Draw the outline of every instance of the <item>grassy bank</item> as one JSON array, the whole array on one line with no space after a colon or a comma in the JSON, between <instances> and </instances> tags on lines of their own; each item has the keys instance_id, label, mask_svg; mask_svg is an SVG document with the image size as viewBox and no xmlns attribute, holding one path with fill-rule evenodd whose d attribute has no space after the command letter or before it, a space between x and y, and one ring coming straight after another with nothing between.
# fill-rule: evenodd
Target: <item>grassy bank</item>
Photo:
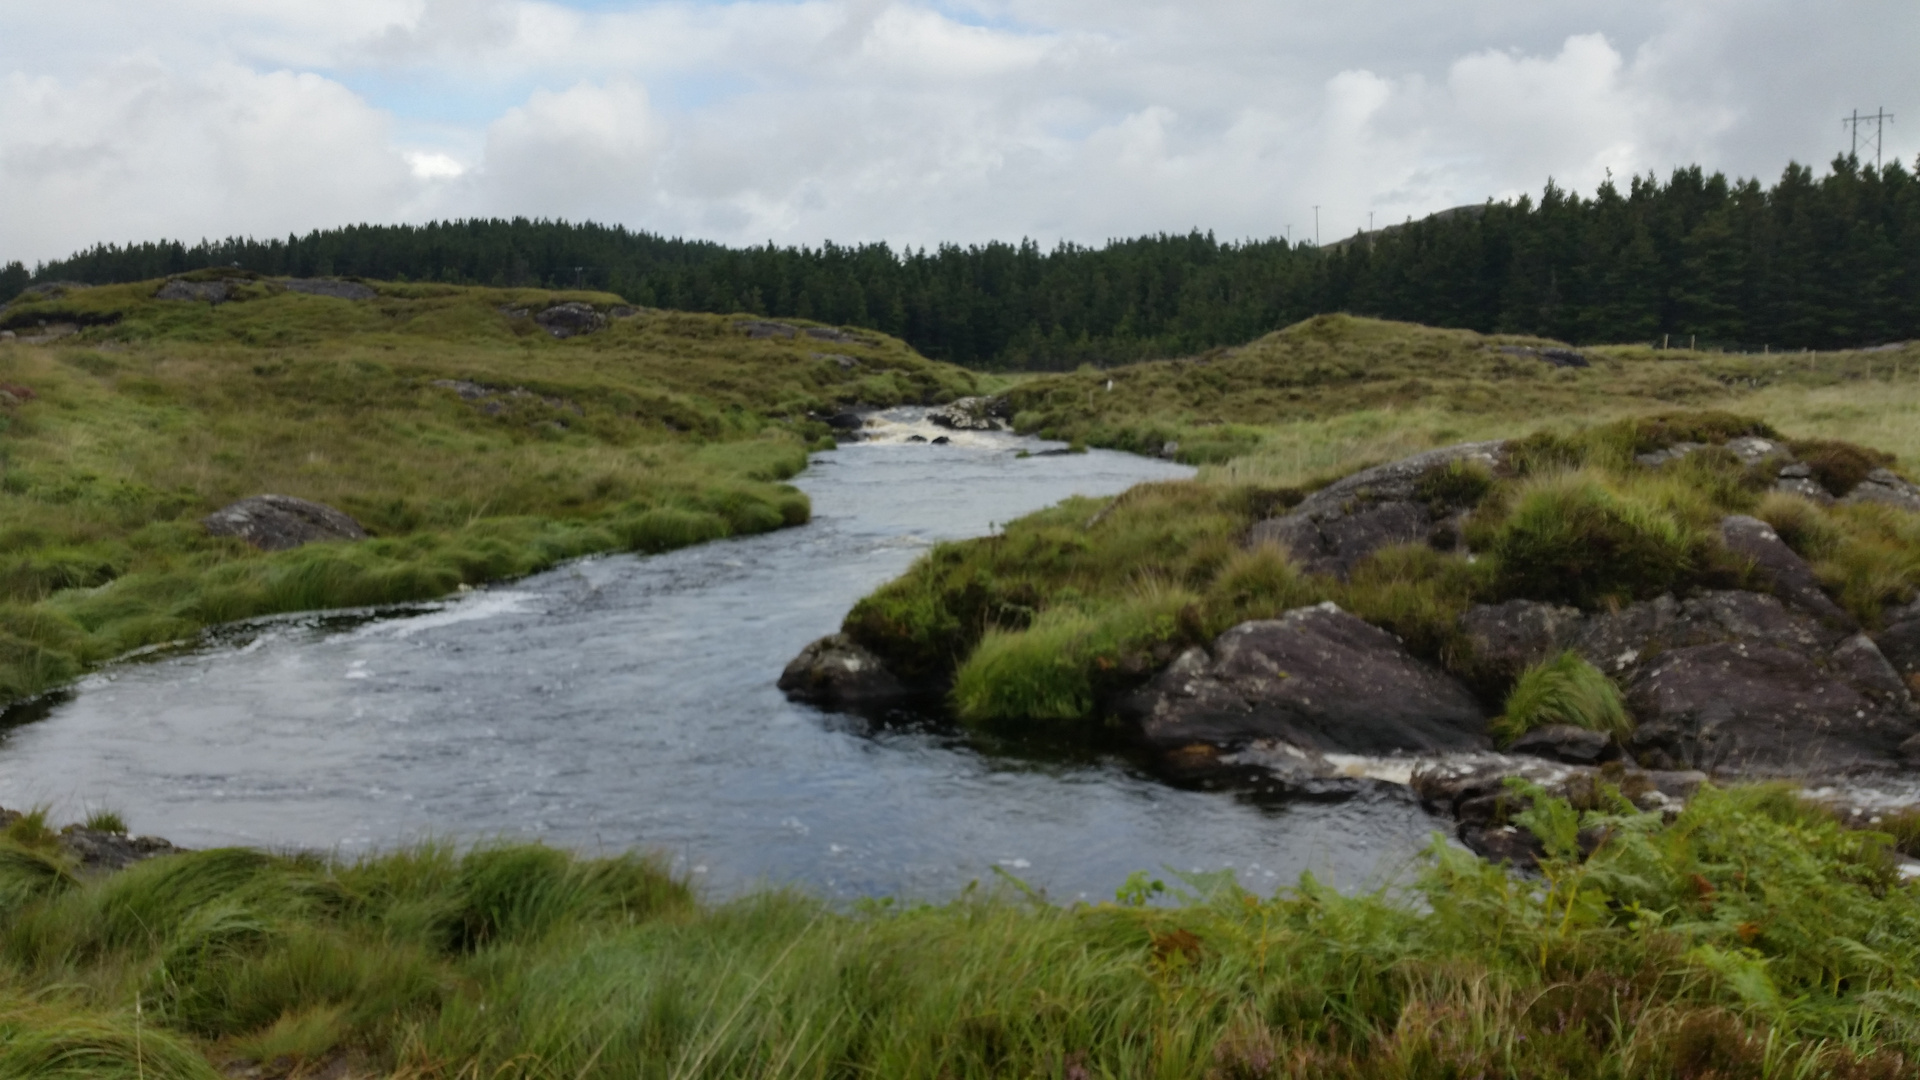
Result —
<instances>
[{"instance_id":1,"label":"grassy bank","mask_svg":"<svg viewBox=\"0 0 1920 1080\"><path fill-rule=\"evenodd\" d=\"M1010 389L1021 427L1140 451L1178 440L1183 456L1209 462L1195 481L1140 486L1111 501L1074 500L1010 524L1001 535L942 546L851 610L844 629L909 678L952 681L954 708L964 721L1019 732L1083 730L1102 721L1105 705L1190 645L1206 642L1236 623L1327 599L1398 634L1419 654L1442 663L1499 706L1511 676L1482 671L1455 629L1458 615L1472 604L1521 597L1603 607L1685 588L1739 586L1747 569L1719 544L1718 521L1731 512L1763 516L1809 560L1836 598L1868 625L1920 587L1920 519L1883 506L1825 506L1767 491L1772 481L1723 452L1700 453L1656 473L1634 464L1633 456L1677 440L1716 442L1741 433L1782 436L1840 492L1871 465L1920 461L1920 350L1835 355L1723 356L1636 349L1588 350L1589 368L1555 368L1517 349L1552 345L1334 316L1309 321L1243 348L1192 360L1026 380ZM1278 550L1244 550L1248 530L1337 476L1438 446L1489 438L1526 438L1508 475L1435 475L1433 501L1464 511L1473 558L1416 545L1383 549L1344 580L1299 573Z\"/></svg>"},{"instance_id":2,"label":"grassy bank","mask_svg":"<svg viewBox=\"0 0 1920 1080\"><path fill-rule=\"evenodd\" d=\"M939 906L835 908L778 891L719 905L700 902L646 859L581 860L543 848L419 849L346 863L226 849L156 859L109 878L78 880L31 830L16 827L0 854L0 1077L198 1078L259 1061L265 1075L448 1077L1563 1077L1892 1077L1910 1075L1920 1044L1920 891L1899 878L1882 835L1844 831L1782 791L1706 792L1670 825L1609 799L1586 811L1544 799L1520 816L1554 851L1538 880L1518 880L1460 851L1437 845L1411 894L1346 896L1312 882L1263 898L1217 878L1173 883L1178 906L1145 905L1162 884L1138 874L1108 904L1053 907L1006 886ZM1578 828L1606 828L1609 839L1583 860L1572 837Z\"/></svg>"},{"instance_id":3,"label":"grassy bank","mask_svg":"<svg viewBox=\"0 0 1920 1080\"><path fill-rule=\"evenodd\" d=\"M874 334L750 338L732 318L645 311L614 319L601 332L557 341L527 314L570 299L612 310L615 296L383 284L374 300L354 301L293 293L268 280L251 280L226 304L154 300L157 282L82 290L7 307L0 321L24 337L0 348L0 703L32 694L133 648L187 637L210 623L286 611L420 600L601 550L654 551L806 521L806 498L785 484L829 430L810 416L855 401L877 404L946 399L974 390L971 376ZM235 499L269 491L335 505L358 519L375 539L267 554L204 533L198 518Z\"/></svg>"}]
</instances>

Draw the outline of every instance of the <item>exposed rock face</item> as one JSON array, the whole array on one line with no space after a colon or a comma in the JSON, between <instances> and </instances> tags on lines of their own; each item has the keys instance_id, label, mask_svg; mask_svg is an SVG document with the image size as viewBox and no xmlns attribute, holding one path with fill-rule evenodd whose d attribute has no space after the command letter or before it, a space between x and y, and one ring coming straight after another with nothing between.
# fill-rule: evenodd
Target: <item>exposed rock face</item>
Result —
<instances>
[{"instance_id":1,"label":"exposed rock face","mask_svg":"<svg viewBox=\"0 0 1920 1080\"><path fill-rule=\"evenodd\" d=\"M1888 613L1885 630L1874 637L1877 645L1896 673L1908 686L1910 693L1920 696L1920 598L1911 603Z\"/></svg>"},{"instance_id":2,"label":"exposed rock face","mask_svg":"<svg viewBox=\"0 0 1920 1080\"><path fill-rule=\"evenodd\" d=\"M231 299L237 282L231 280L209 281L189 281L178 279L171 279L162 285L154 295L155 299L167 301L191 301L220 303Z\"/></svg>"},{"instance_id":3,"label":"exposed rock face","mask_svg":"<svg viewBox=\"0 0 1920 1080\"><path fill-rule=\"evenodd\" d=\"M314 295L352 301L362 301L374 299L378 295L376 289L359 282L334 279L288 279L283 284L288 291L308 295Z\"/></svg>"},{"instance_id":4,"label":"exposed rock face","mask_svg":"<svg viewBox=\"0 0 1920 1080\"><path fill-rule=\"evenodd\" d=\"M1852 503L1870 502L1890 505L1904 510L1920 512L1920 487L1883 468L1877 468L1868 473L1865 479L1851 490L1842 501Z\"/></svg>"},{"instance_id":5,"label":"exposed rock face","mask_svg":"<svg viewBox=\"0 0 1920 1080\"><path fill-rule=\"evenodd\" d=\"M363 528L349 516L328 506L284 495L264 494L240 500L209 515L202 522L210 535L239 537L256 548L268 551L289 550L313 541L365 539L367 535Z\"/></svg>"},{"instance_id":6,"label":"exposed rock face","mask_svg":"<svg viewBox=\"0 0 1920 1080\"><path fill-rule=\"evenodd\" d=\"M1277 619L1242 623L1218 637L1209 649L1191 648L1145 687L1122 700L1119 712L1134 721L1148 741L1165 748L1201 743L1232 746L1267 738L1309 751L1365 754L1482 749L1488 745L1483 712L1471 694L1450 677L1413 657L1396 637L1327 603L1286 613Z\"/></svg>"},{"instance_id":7,"label":"exposed rock face","mask_svg":"<svg viewBox=\"0 0 1920 1080\"><path fill-rule=\"evenodd\" d=\"M1752 561L1756 576L1768 591L1785 603L1815 616L1836 629L1855 631L1859 628L1856 620L1827 596L1812 568L1764 522L1746 515L1733 515L1722 520L1721 527L1723 540L1730 551Z\"/></svg>"},{"instance_id":8,"label":"exposed rock face","mask_svg":"<svg viewBox=\"0 0 1920 1080\"><path fill-rule=\"evenodd\" d=\"M893 675L878 657L843 634L835 634L813 641L785 668L777 684L787 697L828 709L853 711L899 703L919 695Z\"/></svg>"},{"instance_id":9,"label":"exposed rock face","mask_svg":"<svg viewBox=\"0 0 1920 1080\"><path fill-rule=\"evenodd\" d=\"M793 338L798 332L797 328L788 324L770 320L746 319L737 321L734 325L745 333L750 339Z\"/></svg>"},{"instance_id":10,"label":"exposed rock face","mask_svg":"<svg viewBox=\"0 0 1920 1080\"><path fill-rule=\"evenodd\" d=\"M563 339L589 334L602 330L608 325L608 318L585 302L572 301L551 306L534 315L534 321L549 332L553 337Z\"/></svg>"},{"instance_id":11,"label":"exposed rock face","mask_svg":"<svg viewBox=\"0 0 1920 1080\"><path fill-rule=\"evenodd\" d=\"M999 430L1002 426L995 414L995 399L986 397L964 397L940 408L929 411L926 418L936 425L953 430L977 430L984 431Z\"/></svg>"},{"instance_id":12,"label":"exposed rock face","mask_svg":"<svg viewBox=\"0 0 1920 1080\"><path fill-rule=\"evenodd\" d=\"M167 840L87 828L78 824L66 826L53 838L62 854L73 860L74 867L82 873L111 873L148 858L182 851ZM4 829L22 816L19 812L0 808L0 829Z\"/></svg>"},{"instance_id":13,"label":"exposed rock face","mask_svg":"<svg viewBox=\"0 0 1920 1080\"><path fill-rule=\"evenodd\" d=\"M1680 601L1669 595L1621 609L1581 616L1526 600L1476 607L1463 616L1461 625L1485 665L1510 674L1570 647L1621 684L1638 727L1627 748L1643 765L1703 769L1749 776L1809 776L1863 768L1891 767L1903 763L1902 743L1920 733L1920 722L1903 682L1872 641L1852 626L1826 621L1803 607L1789 607L1773 596L1727 589Z\"/></svg>"},{"instance_id":14,"label":"exposed rock face","mask_svg":"<svg viewBox=\"0 0 1920 1080\"><path fill-rule=\"evenodd\" d=\"M1438 542L1449 548L1458 529L1452 517L1465 507L1436 507L1419 493L1420 482L1430 471L1458 461L1478 462L1492 468L1504 462L1504 442L1495 441L1443 448L1356 473L1314 493L1286 515L1257 523L1249 536L1249 544L1275 543L1284 547L1300 567L1308 572L1346 575L1361 559L1384 546L1414 542Z\"/></svg>"},{"instance_id":15,"label":"exposed rock face","mask_svg":"<svg viewBox=\"0 0 1920 1080\"><path fill-rule=\"evenodd\" d=\"M1572 764L1593 764L1618 756L1618 751L1608 734L1564 724L1551 724L1533 729L1520 736L1507 749L1509 753L1529 755Z\"/></svg>"},{"instance_id":16,"label":"exposed rock face","mask_svg":"<svg viewBox=\"0 0 1920 1080\"><path fill-rule=\"evenodd\" d=\"M1585 355L1575 350L1557 347L1539 348L1509 345L1500 347L1498 351L1504 354L1527 357L1541 360L1556 368L1588 368L1590 363Z\"/></svg>"}]
</instances>

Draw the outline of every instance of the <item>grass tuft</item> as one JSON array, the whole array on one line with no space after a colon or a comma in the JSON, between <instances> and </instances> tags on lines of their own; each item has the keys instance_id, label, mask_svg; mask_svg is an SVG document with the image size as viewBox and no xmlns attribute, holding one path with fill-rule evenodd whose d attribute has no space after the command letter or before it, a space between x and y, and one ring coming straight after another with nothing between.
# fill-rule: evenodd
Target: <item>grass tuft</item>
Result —
<instances>
[{"instance_id":1,"label":"grass tuft","mask_svg":"<svg viewBox=\"0 0 1920 1080\"><path fill-rule=\"evenodd\" d=\"M1612 602L1649 598L1674 587L1701 565L1699 536L1692 535L1672 513L1629 495L1617 494L1598 473L1586 471L1544 476L1527 482L1514 494L1513 509L1494 536L1489 550L1499 563L1498 587L1502 595L1571 603L1591 609Z\"/></svg>"},{"instance_id":2,"label":"grass tuft","mask_svg":"<svg viewBox=\"0 0 1920 1080\"><path fill-rule=\"evenodd\" d=\"M1507 696L1503 713L1490 723L1489 730L1500 746L1507 746L1524 734L1539 727L1562 724L1605 733L1622 742L1632 734L1633 724L1616 685L1602 672L1570 650L1524 670Z\"/></svg>"}]
</instances>

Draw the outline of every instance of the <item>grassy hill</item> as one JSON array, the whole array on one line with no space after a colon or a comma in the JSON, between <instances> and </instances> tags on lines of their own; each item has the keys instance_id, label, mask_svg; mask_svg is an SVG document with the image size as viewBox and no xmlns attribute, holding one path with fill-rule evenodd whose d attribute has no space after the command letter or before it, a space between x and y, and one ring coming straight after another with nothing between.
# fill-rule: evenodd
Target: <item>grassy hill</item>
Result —
<instances>
[{"instance_id":1,"label":"grassy hill","mask_svg":"<svg viewBox=\"0 0 1920 1080\"><path fill-rule=\"evenodd\" d=\"M234 282L226 303L155 299L160 281L40 294L1 308L0 397L0 703L30 695L126 650L187 637L210 623L294 610L420 600L599 550L656 550L806 521L806 498L785 484L829 430L813 417L853 400L874 404L945 400L974 390L973 377L877 334L792 326L757 339L735 318L623 308L611 294L380 284L371 300L294 293L275 280L217 271L197 277ZM208 537L198 519L239 497L270 492L312 499L351 513L376 539L264 555L235 540ZM532 316L565 300L616 313L599 332L557 340Z\"/></svg>"}]
</instances>

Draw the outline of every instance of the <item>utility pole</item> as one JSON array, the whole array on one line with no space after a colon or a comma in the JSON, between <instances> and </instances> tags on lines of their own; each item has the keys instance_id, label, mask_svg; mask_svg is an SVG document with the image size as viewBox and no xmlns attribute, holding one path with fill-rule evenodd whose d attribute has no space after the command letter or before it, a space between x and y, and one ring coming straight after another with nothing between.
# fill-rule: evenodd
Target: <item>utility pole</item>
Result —
<instances>
[{"instance_id":1,"label":"utility pole","mask_svg":"<svg viewBox=\"0 0 1920 1080\"><path fill-rule=\"evenodd\" d=\"M1884 108L1877 108L1874 114L1867 116L1862 116L1857 109L1853 110L1851 116L1842 120L1843 127L1851 128L1852 140L1851 156L1858 159L1862 140L1862 128L1869 123L1873 126L1866 139L1872 147L1875 170L1881 168L1882 144L1884 123L1894 120L1894 114L1884 112Z\"/></svg>"},{"instance_id":2,"label":"utility pole","mask_svg":"<svg viewBox=\"0 0 1920 1080\"><path fill-rule=\"evenodd\" d=\"M1367 231L1370 233L1374 230L1374 212L1369 210Z\"/></svg>"},{"instance_id":3,"label":"utility pole","mask_svg":"<svg viewBox=\"0 0 1920 1080\"><path fill-rule=\"evenodd\" d=\"M1319 214L1320 206L1316 204L1313 209L1315 214L1315 244L1316 248L1320 246L1320 233Z\"/></svg>"},{"instance_id":4,"label":"utility pole","mask_svg":"<svg viewBox=\"0 0 1920 1080\"><path fill-rule=\"evenodd\" d=\"M584 287L584 267L578 266L574 268L576 272L576 288L580 288Z\"/></svg>"}]
</instances>

